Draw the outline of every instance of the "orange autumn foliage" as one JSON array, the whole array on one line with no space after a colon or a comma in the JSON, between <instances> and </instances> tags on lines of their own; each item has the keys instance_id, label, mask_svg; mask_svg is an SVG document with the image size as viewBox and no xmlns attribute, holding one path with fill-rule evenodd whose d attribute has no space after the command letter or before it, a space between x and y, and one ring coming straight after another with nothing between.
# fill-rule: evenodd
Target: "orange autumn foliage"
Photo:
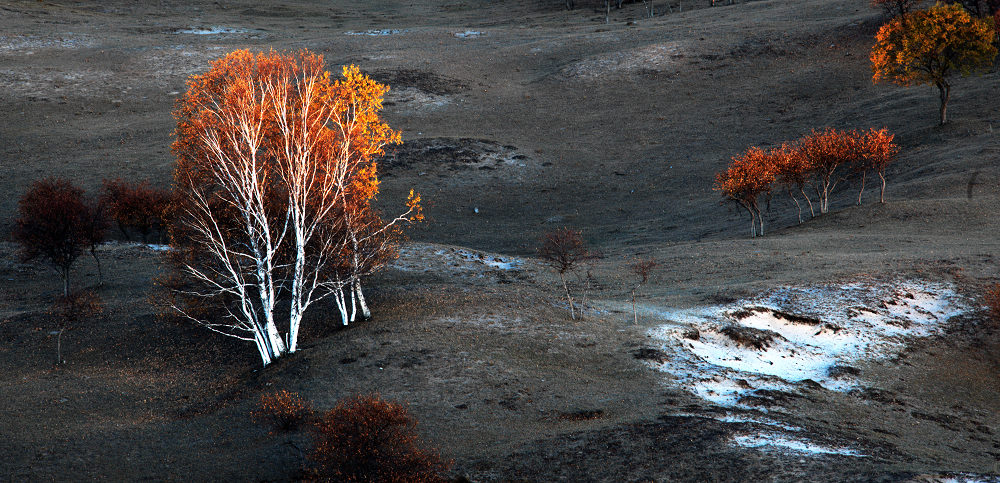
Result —
<instances>
[{"instance_id":1,"label":"orange autumn foliage","mask_svg":"<svg viewBox=\"0 0 1000 483\"><path fill-rule=\"evenodd\" d=\"M894 140L895 134L889 133L886 128L878 129L872 128L858 135L858 163L862 172L873 169L879 176L881 181L880 198L880 203L885 203L885 171L888 165L895 161L901 150Z\"/></svg>"},{"instance_id":2,"label":"orange autumn foliage","mask_svg":"<svg viewBox=\"0 0 1000 483\"><path fill-rule=\"evenodd\" d=\"M885 170L898 156L900 149L894 142L894 136L885 129L853 130L841 130L826 128L822 130L813 130L809 135L769 150L753 147L733 159L726 170L717 174L714 190L721 191L726 200L735 202L752 214L752 236L763 233L763 221L760 206L762 198L769 201L773 186L777 184L785 189L797 207L799 223L802 223L801 206L794 193L799 193L806 201L813 216L813 205L804 187L811 186L819 198L821 214L827 212L831 194L839 183L846 179L841 173L847 166L861 175L860 203L866 174L870 171L876 172L882 181L880 201L884 202Z\"/></svg>"},{"instance_id":3,"label":"orange autumn foliage","mask_svg":"<svg viewBox=\"0 0 1000 483\"><path fill-rule=\"evenodd\" d=\"M858 157L858 144L856 132L850 131L839 131L833 128L827 128L821 131L813 130L811 134L800 139L797 144L797 149L816 179L815 187L819 198L821 213L826 213L829 208L829 196L841 179L838 173L839 168L852 162Z\"/></svg>"},{"instance_id":4,"label":"orange autumn foliage","mask_svg":"<svg viewBox=\"0 0 1000 483\"><path fill-rule=\"evenodd\" d=\"M903 86L932 85L938 87L940 98L940 125L946 122L947 104L950 98L951 78L957 74L964 76L989 67L998 52L994 42L998 33L991 19L974 18L961 5L939 3L928 9L915 11L893 19L880 28L870 55L874 82L886 80Z\"/></svg>"},{"instance_id":5,"label":"orange autumn foliage","mask_svg":"<svg viewBox=\"0 0 1000 483\"><path fill-rule=\"evenodd\" d=\"M772 153L756 147L751 147L744 153L733 158L728 168L716 176L714 189L721 192L726 200L732 201L747 210L751 217L751 236L758 236L757 226L761 227L758 234L763 235L763 222L760 207L760 197L769 196L772 183L776 180L778 163Z\"/></svg>"},{"instance_id":6,"label":"orange autumn foliage","mask_svg":"<svg viewBox=\"0 0 1000 483\"><path fill-rule=\"evenodd\" d=\"M306 51L291 54L240 50L213 62L208 72L190 78L189 89L176 108L177 125L173 149L178 159L174 175L176 197L171 208L170 242L182 250L174 257L178 270L204 287L188 291L205 298L219 297L234 322L228 326L196 320L211 329L256 342L265 364L284 353L295 351L299 324L307 307L327 295L335 299L345 322L353 320L356 304L367 313L359 281L394 257L401 223L422 220L419 195L411 194L405 213L386 223L371 204L379 192L377 160L386 144L400 143L400 133L391 129L379 116L387 86L374 82L354 66L345 66L339 79L326 72L323 57ZM279 293L291 303L287 319L275 317ZM278 326L287 320L287 334Z\"/></svg>"}]
</instances>

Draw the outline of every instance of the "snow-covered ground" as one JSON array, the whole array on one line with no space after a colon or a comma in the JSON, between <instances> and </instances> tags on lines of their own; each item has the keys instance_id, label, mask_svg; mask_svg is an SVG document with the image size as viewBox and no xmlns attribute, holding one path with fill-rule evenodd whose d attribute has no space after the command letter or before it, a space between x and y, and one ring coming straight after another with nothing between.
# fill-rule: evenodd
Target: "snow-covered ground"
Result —
<instances>
[{"instance_id":1,"label":"snow-covered ground","mask_svg":"<svg viewBox=\"0 0 1000 483\"><path fill-rule=\"evenodd\" d=\"M941 330L944 322L968 309L969 302L958 296L950 284L917 281L899 282L865 282L807 287L782 287L756 298L729 305L683 310L661 311L659 315L670 322L652 330L650 335L665 355L665 362L655 364L659 370L670 373L678 383L700 397L724 407L751 408L770 390L797 393L803 382L818 384L829 390L845 391L859 386L859 362L889 358L899 353L909 339L929 336ZM860 452L847 448L824 447L780 433L737 436L733 443L748 447L765 446L793 451L861 456Z\"/></svg>"},{"instance_id":2,"label":"snow-covered ground","mask_svg":"<svg viewBox=\"0 0 1000 483\"><path fill-rule=\"evenodd\" d=\"M183 29L176 32L180 34L205 35L220 35L229 34L248 33L247 29L216 26L212 26L210 27Z\"/></svg>"},{"instance_id":3,"label":"snow-covered ground","mask_svg":"<svg viewBox=\"0 0 1000 483\"><path fill-rule=\"evenodd\" d=\"M803 438L792 437L786 434L778 433L761 433L759 434L734 436L733 443L739 446L750 448L773 449L809 454L828 454L861 457L866 455L847 447L832 447L820 445Z\"/></svg>"},{"instance_id":4,"label":"snow-covered ground","mask_svg":"<svg viewBox=\"0 0 1000 483\"><path fill-rule=\"evenodd\" d=\"M370 29L372 30L358 31L349 31L345 32L346 35L357 36L385 36L394 35L407 32L406 30L392 29Z\"/></svg>"}]
</instances>

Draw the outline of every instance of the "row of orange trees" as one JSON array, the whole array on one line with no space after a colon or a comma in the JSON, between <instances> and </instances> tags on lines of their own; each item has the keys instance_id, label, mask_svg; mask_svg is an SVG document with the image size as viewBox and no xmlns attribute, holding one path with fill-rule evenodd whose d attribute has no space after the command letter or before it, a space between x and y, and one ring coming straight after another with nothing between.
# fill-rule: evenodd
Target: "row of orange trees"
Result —
<instances>
[{"instance_id":1,"label":"row of orange trees","mask_svg":"<svg viewBox=\"0 0 1000 483\"><path fill-rule=\"evenodd\" d=\"M753 147L733 158L727 169L717 174L714 189L720 191L727 201L732 201L747 211L751 217L751 236L764 235L762 204L768 202L775 190L784 190L797 206L799 223L802 223L802 206L797 195L807 204L811 216L815 216L814 204L807 191L814 192L821 213L828 212L830 196L838 184L852 174L860 177L861 185L858 196L858 205L861 201L868 173L876 173L880 180L880 203L885 201L885 169L899 154L900 148L894 141L894 136L884 128L878 129L842 131L828 128L821 131L814 130L811 134L793 142L787 142L776 148L768 149Z\"/></svg>"}]
</instances>

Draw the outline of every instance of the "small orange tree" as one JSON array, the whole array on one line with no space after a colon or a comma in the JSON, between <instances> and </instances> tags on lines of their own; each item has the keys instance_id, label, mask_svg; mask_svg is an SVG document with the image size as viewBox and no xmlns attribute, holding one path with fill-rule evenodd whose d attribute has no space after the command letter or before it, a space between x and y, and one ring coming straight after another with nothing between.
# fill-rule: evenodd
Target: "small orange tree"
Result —
<instances>
[{"instance_id":1,"label":"small orange tree","mask_svg":"<svg viewBox=\"0 0 1000 483\"><path fill-rule=\"evenodd\" d=\"M813 130L811 134L806 136L799 140L797 147L799 155L803 157L816 179L815 188L819 197L820 213L827 213L829 206L829 196L839 182L843 180L837 171L840 167L850 163L858 157L858 149L857 134L852 131L841 131L831 128L827 128L822 131Z\"/></svg>"},{"instance_id":2,"label":"small orange tree","mask_svg":"<svg viewBox=\"0 0 1000 483\"><path fill-rule=\"evenodd\" d=\"M638 277L638 281L631 291L631 299L633 310L633 320L636 325L638 323L636 301L636 295L642 285L646 284L652 271L661 264L654 259L637 259L634 263L629 266L633 274Z\"/></svg>"},{"instance_id":3,"label":"small orange tree","mask_svg":"<svg viewBox=\"0 0 1000 483\"><path fill-rule=\"evenodd\" d=\"M861 205L861 197L864 190L866 172L870 170L875 171L881 180L880 197L880 203L885 203L885 170L896 158L900 152L900 147L894 143L894 134L889 133L886 128L878 129L872 128L857 135L858 151L858 157L856 161L856 171L860 171L862 176L861 188L859 192L858 204Z\"/></svg>"},{"instance_id":4,"label":"small orange tree","mask_svg":"<svg viewBox=\"0 0 1000 483\"><path fill-rule=\"evenodd\" d=\"M798 223L802 224L802 214L801 205L792 190L799 192L808 204L811 216L815 218L815 212L810 199L805 191L805 186L811 182L812 174L812 168L796 145L792 143L783 143L781 147L774 149L770 153L775 163L777 172L776 179L785 189L797 207Z\"/></svg>"},{"instance_id":5,"label":"small orange tree","mask_svg":"<svg viewBox=\"0 0 1000 483\"><path fill-rule=\"evenodd\" d=\"M759 227L759 235L764 235L764 229L760 201L761 196L769 197L772 184L776 178L777 170L777 164L772 154L757 147L751 147L744 153L733 158L728 168L724 171L717 174L714 189L721 192L727 201L732 201L747 210L751 217L751 237L757 236Z\"/></svg>"},{"instance_id":6,"label":"small orange tree","mask_svg":"<svg viewBox=\"0 0 1000 483\"><path fill-rule=\"evenodd\" d=\"M975 19L958 4L943 5L939 3L926 10L912 12L904 16L893 19L879 29L870 57L873 71L873 81L889 80L903 86L932 84L939 89L940 101L940 125L945 124L947 107L950 97L951 79L956 73L966 76L989 66L998 53L994 43L997 33L991 19Z\"/></svg>"},{"instance_id":7,"label":"small orange tree","mask_svg":"<svg viewBox=\"0 0 1000 483\"><path fill-rule=\"evenodd\" d=\"M281 390L275 392L262 394L258 408L250 413L254 421L260 423L264 422L269 423L276 431L287 432L296 430L313 420L315 415L310 401L303 398L297 393Z\"/></svg>"}]
</instances>

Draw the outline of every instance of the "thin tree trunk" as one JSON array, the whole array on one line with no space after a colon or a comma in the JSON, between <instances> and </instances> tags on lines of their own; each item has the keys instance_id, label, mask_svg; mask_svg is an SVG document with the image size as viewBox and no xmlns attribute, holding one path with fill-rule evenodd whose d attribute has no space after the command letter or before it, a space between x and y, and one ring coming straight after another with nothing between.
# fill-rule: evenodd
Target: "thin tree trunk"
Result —
<instances>
[{"instance_id":1,"label":"thin tree trunk","mask_svg":"<svg viewBox=\"0 0 1000 483\"><path fill-rule=\"evenodd\" d=\"M351 303L351 310L349 319L352 323L356 321L357 311L357 304L353 289L353 285L349 284L348 286L344 287L344 290L350 295L345 295L345 297L349 296Z\"/></svg>"},{"instance_id":2,"label":"thin tree trunk","mask_svg":"<svg viewBox=\"0 0 1000 483\"><path fill-rule=\"evenodd\" d=\"M66 328L60 328L57 337L57 364L63 364L63 359L61 356L61 337Z\"/></svg>"},{"instance_id":3,"label":"thin tree trunk","mask_svg":"<svg viewBox=\"0 0 1000 483\"><path fill-rule=\"evenodd\" d=\"M567 297L571 311L571 318L576 321L575 315L575 311L573 303L564 274L560 271L560 277L564 286Z\"/></svg>"},{"instance_id":4,"label":"thin tree trunk","mask_svg":"<svg viewBox=\"0 0 1000 483\"><path fill-rule=\"evenodd\" d=\"M371 318L371 312L367 305L365 300L360 282L358 279L355 279L353 288L355 297L356 297L360 307L362 319L366 320Z\"/></svg>"},{"instance_id":5,"label":"thin tree trunk","mask_svg":"<svg viewBox=\"0 0 1000 483\"><path fill-rule=\"evenodd\" d=\"M634 320L634 324L638 324L637 318L636 297L636 293L640 286L638 284L636 287L632 289L632 303Z\"/></svg>"},{"instance_id":6,"label":"thin tree trunk","mask_svg":"<svg viewBox=\"0 0 1000 483\"><path fill-rule=\"evenodd\" d=\"M940 125L944 125L946 122L946 117L947 105L950 98L950 85L946 83L938 83L937 86L939 88L940 96Z\"/></svg>"},{"instance_id":7,"label":"thin tree trunk","mask_svg":"<svg viewBox=\"0 0 1000 483\"><path fill-rule=\"evenodd\" d=\"M266 366L272 362L273 358L268 348L262 333L259 331L254 331L254 342L258 349L260 355L262 359L263 365Z\"/></svg>"},{"instance_id":8,"label":"thin tree trunk","mask_svg":"<svg viewBox=\"0 0 1000 483\"><path fill-rule=\"evenodd\" d=\"M825 178L821 181L822 187L820 194L820 209L822 215L828 212L829 194L831 190L831 185L829 177L823 177Z\"/></svg>"},{"instance_id":9,"label":"thin tree trunk","mask_svg":"<svg viewBox=\"0 0 1000 483\"><path fill-rule=\"evenodd\" d=\"M791 189L788 189L788 194L795 204L797 208L798 224L802 224L802 212L800 203L797 200L792 193Z\"/></svg>"},{"instance_id":10,"label":"thin tree trunk","mask_svg":"<svg viewBox=\"0 0 1000 483\"><path fill-rule=\"evenodd\" d=\"M340 312L342 321L342 325L346 326L349 324L347 310L346 306L346 302L344 298L343 290L335 290L334 293L334 298L337 305L338 311Z\"/></svg>"},{"instance_id":11,"label":"thin tree trunk","mask_svg":"<svg viewBox=\"0 0 1000 483\"><path fill-rule=\"evenodd\" d=\"M803 186L800 186L800 192L803 196L807 202L810 212L811 218L815 218L815 214L813 206L810 199L807 195L805 191Z\"/></svg>"},{"instance_id":12,"label":"thin tree trunk","mask_svg":"<svg viewBox=\"0 0 1000 483\"><path fill-rule=\"evenodd\" d=\"M879 171L878 173L881 180L880 199L880 203L885 203L884 196L886 184L886 182L883 171Z\"/></svg>"},{"instance_id":13,"label":"thin tree trunk","mask_svg":"<svg viewBox=\"0 0 1000 483\"><path fill-rule=\"evenodd\" d=\"M64 298L69 298L69 273L70 269L68 267L62 270L63 280Z\"/></svg>"}]
</instances>

